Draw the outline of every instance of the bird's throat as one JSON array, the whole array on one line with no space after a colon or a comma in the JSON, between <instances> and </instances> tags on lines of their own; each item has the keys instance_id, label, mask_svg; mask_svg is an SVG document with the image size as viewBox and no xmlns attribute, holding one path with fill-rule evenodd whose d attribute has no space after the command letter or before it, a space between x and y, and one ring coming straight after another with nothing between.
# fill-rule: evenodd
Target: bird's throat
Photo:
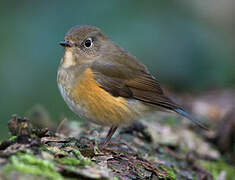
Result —
<instances>
[{"instance_id":1,"label":"bird's throat","mask_svg":"<svg viewBox=\"0 0 235 180\"><path fill-rule=\"evenodd\" d=\"M62 58L61 65L63 68L68 68L72 66L76 65L75 59L73 54L71 50L65 50L64 57Z\"/></svg>"}]
</instances>

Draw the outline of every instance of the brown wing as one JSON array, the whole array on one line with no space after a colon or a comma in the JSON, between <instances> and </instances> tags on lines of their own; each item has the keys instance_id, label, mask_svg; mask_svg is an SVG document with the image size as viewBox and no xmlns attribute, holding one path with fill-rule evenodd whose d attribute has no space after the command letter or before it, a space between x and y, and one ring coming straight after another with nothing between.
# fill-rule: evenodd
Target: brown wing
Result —
<instances>
[{"instance_id":1,"label":"brown wing","mask_svg":"<svg viewBox=\"0 0 235 180\"><path fill-rule=\"evenodd\" d=\"M112 94L113 96L117 97L119 96L129 98L133 97L133 93L132 92L120 79L116 78L109 77L102 74L98 72L94 72L93 70L95 80L99 83L100 87Z\"/></svg>"},{"instance_id":2,"label":"brown wing","mask_svg":"<svg viewBox=\"0 0 235 180\"><path fill-rule=\"evenodd\" d=\"M104 89L110 93L115 96L119 96L123 97L136 99L144 102L148 104L160 106L171 110L181 108L167 97L165 95L159 84L155 78L148 73L147 69L143 65L138 62L134 67L127 64L122 64L115 62L111 62L97 61L92 64L91 67L94 73L94 77L96 81L100 84L100 87Z\"/></svg>"}]
</instances>

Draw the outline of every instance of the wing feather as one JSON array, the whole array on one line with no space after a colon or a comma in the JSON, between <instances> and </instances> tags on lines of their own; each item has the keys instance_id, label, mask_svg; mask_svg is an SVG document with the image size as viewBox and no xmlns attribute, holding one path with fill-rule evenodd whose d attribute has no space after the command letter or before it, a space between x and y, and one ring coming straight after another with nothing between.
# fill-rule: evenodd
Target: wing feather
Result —
<instances>
[{"instance_id":1,"label":"wing feather","mask_svg":"<svg viewBox=\"0 0 235 180\"><path fill-rule=\"evenodd\" d=\"M117 63L111 62L107 63L96 61L91 67L93 71L95 80L100 84L100 87L104 89L110 93L115 96L119 96L129 98L136 99L148 104L159 106L172 110L176 109L181 107L176 104L165 95L159 84L155 78L151 75L148 72L144 65L141 66L141 64L135 68L125 65Z\"/></svg>"}]
</instances>

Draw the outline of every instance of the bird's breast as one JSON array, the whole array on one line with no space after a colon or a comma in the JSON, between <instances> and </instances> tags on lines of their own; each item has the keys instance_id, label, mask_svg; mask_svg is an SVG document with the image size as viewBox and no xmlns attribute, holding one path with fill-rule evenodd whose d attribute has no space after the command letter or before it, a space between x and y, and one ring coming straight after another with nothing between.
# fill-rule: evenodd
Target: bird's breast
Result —
<instances>
[{"instance_id":1,"label":"bird's breast","mask_svg":"<svg viewBox=\"0 0 235 180\"><path fill-rule=\"evenodd\" d=\"M73 112L77 114L81 117L83 117L95 123L108 126L113 125L127 125L133 120L140 116L146 110L146 106L137 100L132 99L128 99L121 97L115 97L100 87L93 77L93 73L91 69L87 68L73 84L70 89L62 85L59 86L60 91L65 101Z\"/></svg>"},{"instance_id":2,"label":"bird's breast","mask_svg":"<svg viewBox=\"0 0 235 180\"><path fill-rule=\"evenodd\" d=\"M133 115L131 112L130 108L129 108L127 100L121 97L115 97L110 94L100 87L98 83L94 80L92 70L88 67L83 73L81 77L74 85L72 94L76 104L80 104L80 106L84 108L86 112L84 114L87 119L89 119L98 124L107 125L119 125L125 123L126 123L131 120Z\"/></svg>"},{"instance_id":3,"label":"bird's breast","mask_svg":"<svg viewBox=\"0 0 235 180\"><path fill-rule=\"evenodd\" d=\"M73 73L67 71L61 68L60 68L58 72L57 79L58 87L60 91L61 95L66 103L72 111L81 117L83 117L85 113L85 109L84 108L80 106L80 103L76 103L74 98L73 97L72 93L73 91L73 84L75 77L74 79Z\"/></svg>"}]
</instances>

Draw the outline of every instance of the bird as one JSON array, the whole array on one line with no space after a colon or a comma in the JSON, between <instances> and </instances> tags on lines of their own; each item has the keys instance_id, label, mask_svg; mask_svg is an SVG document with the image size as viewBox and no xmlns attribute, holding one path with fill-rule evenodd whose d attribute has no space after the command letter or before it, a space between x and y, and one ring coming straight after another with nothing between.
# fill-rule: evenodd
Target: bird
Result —
<instances>
[{"instance_id":1,"label":"bird","mask_svg":"<svg viewBox=\"0 0 235 180\"><path fill-rule=\"evenodd\" d=\"M134 56L115 43L98 28L90 25L78 25L71 28L66 34L63 41L59 44L64 47L64 53L59 66L57 76L58 87L64 100L73 112L82 118L102 126L110 126L109 130L102 144L104 145L108 144L118 127L127 126L145 115L158 111L162 111L175 112L191 120L203 129L208 129L205 125L184 111L182 107L171 100L164 92L156 78L148 71L147 67Z\"/></svg>"}]
</instances>

